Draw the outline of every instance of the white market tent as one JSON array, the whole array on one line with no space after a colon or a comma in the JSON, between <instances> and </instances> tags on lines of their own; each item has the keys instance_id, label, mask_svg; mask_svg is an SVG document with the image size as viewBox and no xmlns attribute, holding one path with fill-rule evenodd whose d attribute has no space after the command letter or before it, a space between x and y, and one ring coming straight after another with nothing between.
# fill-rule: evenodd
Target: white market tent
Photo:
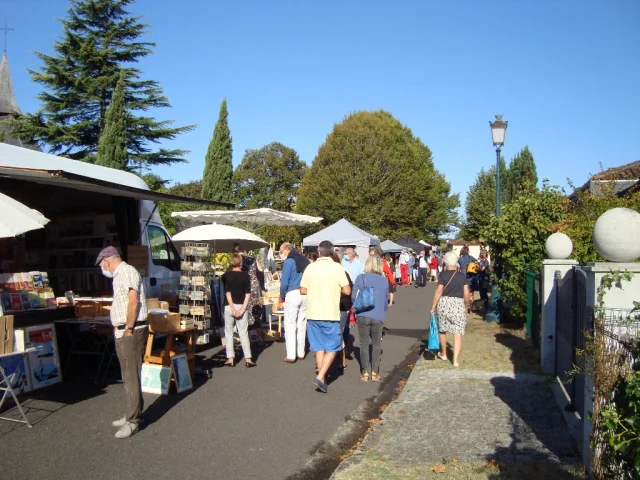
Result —
<instances>
[{"instance_id":1,"label":"white market tent","mask_svg":"<svg viewBox=\"0 0 640 480\"><path fill-rule=\"evenodd\" d=\"M368 256L368 250L370 246L377 246L381 243L378 237L368 233L352 224L344 219L342 219L334 224L314 234L304 238L303 243L304 247L318 246L323 241L327 240L332 242L336 246L355 246L356 252L363 262Z\"/></svg>"},{"instance_id":2,"label":"white market tent","mask_svg":"<svg viewBox=\"0 0 640 480\"><path fill-rule=\"evenodd\" d=\"M254 231L266 226L300 226L319 222L323 218L287 212L283 212L268 208L261 208L257 209L232 211L228 210L194 211L188 211L172 212L171 216L187 220L195 224L210 223L216 223L220 225L234 225Z\"/></svg>"},{"instance_id":3,"label":"white market tent","mask_svg":"<svg viewBox=\"0 0 640 480\"><path fill-rule=\"evenodd\" d=\"M394 242L390 240L385 240L380 245L384 253L400 253L405 247Z\"/></svg>"},{"instance_id":4,"label":"white market tent","mask_svg":"<svg viewBox=\"0 0 640 480\"><path fill-rule=\"evenodd\" d=\"M227 253L231 251L235 243L239 243L245 250L251 250L266 247L268 243L253 233L228 225L219 225L214 223L207 225L202 225L190 228L174 235L172 239L175 243L186 242L198 242L209 243L216 253Z\"/></svg>"}]
</instances>

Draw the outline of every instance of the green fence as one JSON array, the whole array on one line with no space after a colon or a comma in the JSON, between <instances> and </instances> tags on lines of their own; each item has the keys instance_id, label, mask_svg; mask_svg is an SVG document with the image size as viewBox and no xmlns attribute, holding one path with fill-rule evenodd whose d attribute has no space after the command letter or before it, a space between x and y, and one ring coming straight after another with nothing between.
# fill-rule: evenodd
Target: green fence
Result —
<instances>
[{"instance_id":1,"label":"green fence","mask_svg":"<svg viewBox=\"0 0 640 480\"><path fill-rule=\"evenodd\" d=\"M541 290L541 278L540 274L529 270L525 270L527 306L526 313L526 322L525 327L528 338L530 338L536 348L540 348L541 310L540 292Z\"/></svg>"}]
</instances>

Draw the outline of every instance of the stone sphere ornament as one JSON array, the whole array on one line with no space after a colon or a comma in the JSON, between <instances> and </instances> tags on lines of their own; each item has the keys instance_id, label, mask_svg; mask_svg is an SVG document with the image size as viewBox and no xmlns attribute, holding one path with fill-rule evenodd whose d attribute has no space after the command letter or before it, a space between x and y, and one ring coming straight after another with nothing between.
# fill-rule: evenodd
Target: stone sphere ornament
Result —
<instances>
[{"instance_id":1,"label":"stone sphere ornament","mask_svg":"<svg viewBox=\"0 0 640 480\"><path fill-rule=\"evenodd\" d=\"M593 240L596 251L605 259L612 262L632 262L640 257L640 213L632 209L626 208L614 208L606 212L599 217L594 225L593 234Z\"/></svg>"},{"instance_id":2,"label":"stone sphere ornament","mask_svg":"<svg viewBox=\"0 0 640 480\"><path fill-rule=\"evenodd\" d=\"M545 250L550 259L567 259L571 254L573 249L573 245L571 240L565 233L558 232L549 236L545 244Z\"/></svg>"}]
</instances>

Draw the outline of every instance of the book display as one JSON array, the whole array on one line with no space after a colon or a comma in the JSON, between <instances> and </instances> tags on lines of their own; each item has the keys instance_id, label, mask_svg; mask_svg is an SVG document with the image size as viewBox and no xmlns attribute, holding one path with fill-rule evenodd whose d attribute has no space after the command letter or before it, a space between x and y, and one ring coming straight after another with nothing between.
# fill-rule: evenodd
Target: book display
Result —
<instances>
[{"instance_id":1,"label":"book display","mask_svg":"<svg viewBox=\"0 0 640 480\"><path fill-rule=\"evenodd\" d=\"M50 288L47 272L31 271L33 272L21 272L0 274L0 295L2 310L4 312L18 312L27 310L53 308L57 308L57 302L52 288Z\"/></svg>"},{"instance_id":2,"label":"book display","mask_svg":"<svg viewBox=\"0 0 640 480\"><path fill-rule=\"evenodd\" d=\"M47 230L47 244L48 266L51 277L51 286L57 292L63 292L71 290L78 292L98 292L109 291L110 287L108 281L95 266L95 259L100 250L109 245L117 245L118 239L116 224L114 215L97 215L90 217L66 217L58 218Z\"/></svg>"},{"instance_id":3,"label":"book display","mask_svg":"<svg viewBox=\"0 0 640 480\"><path fill-rule=\"evenodd\" d=\"M202 243L185 243L181 250L182 259L179 296L179 310L181 322L181 328L197 328L196 344L206 344L210 341L211 315L210 301L211 295L210 281L214 274L214 270L211 261L212 251L208 244Z\"/></svg>"}]
</instances>

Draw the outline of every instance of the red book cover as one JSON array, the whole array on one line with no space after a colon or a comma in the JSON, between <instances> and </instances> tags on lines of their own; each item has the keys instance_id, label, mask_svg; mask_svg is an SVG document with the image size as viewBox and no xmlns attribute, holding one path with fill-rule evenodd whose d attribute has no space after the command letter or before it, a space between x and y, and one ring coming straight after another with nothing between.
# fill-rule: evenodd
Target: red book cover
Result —
<instances>
[{"instance_id":1,"label":"red book cover","mask_svg":"<svg viewBox=\"0 0 640 480\"><path fill-rule=\"evenodd\" d=\"M23 310L23 306L21 297L19 293L12 293L11 296L12 306L14 311L21 311Z\"/></svg>"}]
</instances>

